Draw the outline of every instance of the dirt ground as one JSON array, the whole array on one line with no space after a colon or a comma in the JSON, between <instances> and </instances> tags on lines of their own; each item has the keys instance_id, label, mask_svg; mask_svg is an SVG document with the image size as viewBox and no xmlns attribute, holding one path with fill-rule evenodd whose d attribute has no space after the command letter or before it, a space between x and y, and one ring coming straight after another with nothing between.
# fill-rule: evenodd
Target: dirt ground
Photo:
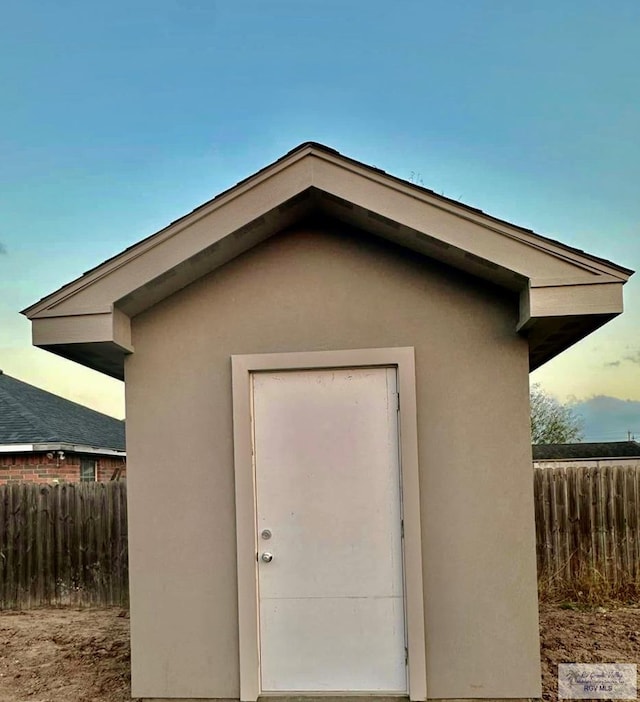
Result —
<instances>
[{"instance_id":1,"label":"dirt ground","mask_svg":"<svg viewBox=\"0 0 640 702\"><path fill-rule=\"evenodd\" d=\"M130 680L129 625L128 612L117 609L92 610L58 609L39 609L23 612L0 611L0 702L121 702L131 700L129 692Z\"/></svg>"},{"instance_id":2,"label":"dirt ground","mask_svg":"<svg viewBox=\"0 0 640 702\"><path fill-rule=\"evenodd\" d=\"M543 680L543 700L557 700L557 664L569 662L586 663L631 663L640 664L640 604L582 609L553 604L540 604L540 617L541 655Z\"/></svg>"},{"instance_id":3,"label":"dirt ground","mask_svg":"<svg viewBox=\"0 0 640 702\"><path fill-rule=\"evenodd\" d=\"M115 609L93 610L55 609L41 609L24 612L0 612L0 702L129 702L129 623L127 611ZM561 662L617 662L640 663L640 605L583 610L542 603L540 609L544 700L557 700L557 664Z\"/></svg>"}]
</instances>

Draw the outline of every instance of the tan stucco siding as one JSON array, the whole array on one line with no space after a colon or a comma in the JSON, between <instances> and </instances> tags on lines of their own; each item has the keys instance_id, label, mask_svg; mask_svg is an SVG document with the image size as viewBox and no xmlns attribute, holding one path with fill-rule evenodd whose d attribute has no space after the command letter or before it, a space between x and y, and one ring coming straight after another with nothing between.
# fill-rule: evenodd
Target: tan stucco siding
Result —
<instances>
[{"instance_id":1,"label":"tan stucco siding","mask_svg":"<svg viewBox=\"0 0 640 702\"><path fill-rule=\"evenodd\" d=\"M514 334L519 304L515 297L381 242L307 227L275 237L136 318L131 322L135 353L126 360L126 375L130 518L133 696L237 698L239 693L233 454L231 410L231 354L400 346L415 346L416 361L429 698L535 697L540 695L530 438L528 428L528 354L526 341Z\"/></svg>"}]
</instances>

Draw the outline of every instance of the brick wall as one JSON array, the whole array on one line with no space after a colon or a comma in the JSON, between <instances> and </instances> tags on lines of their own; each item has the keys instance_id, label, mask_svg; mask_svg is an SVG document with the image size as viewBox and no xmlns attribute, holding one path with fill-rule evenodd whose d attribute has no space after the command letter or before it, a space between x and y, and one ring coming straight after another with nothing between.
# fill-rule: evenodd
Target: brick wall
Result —
<instances>
[{"instance_id":1,"label":"brick wall","mask_svg":"<svg viewBox=\"0 0 640 702\"><path fill-rule=\"evenodd\" d=\"M117 467L122 467L121 479L126 477L126 465L124 459L119 457L79 454L64 452L64 458L60 458L57 451L49 452L7 453L0 453L0 485L13 482L34 482L38 483L79 482L81 459L96 460L96 481L109 481Z\"/></svg>"}]
</instances>

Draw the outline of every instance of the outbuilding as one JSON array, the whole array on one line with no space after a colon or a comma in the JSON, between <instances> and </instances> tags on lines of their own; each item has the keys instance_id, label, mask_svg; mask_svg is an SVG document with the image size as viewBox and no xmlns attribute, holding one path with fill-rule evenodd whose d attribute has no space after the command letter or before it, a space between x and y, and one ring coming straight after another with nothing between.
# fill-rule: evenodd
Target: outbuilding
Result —
<instances>
[{"instance_id":1,"label":"outbuilding","mask_svg":"<svg viewBox=\"0 0 640 702\"><path fill-rule=\"evenodd\" d=\"M632 271L501 220L349 158L317 143L305 143L209 202L28 308L36 345L117 378L126 383L133 697L160 700L374 696L438 699L539 698L540 677L528 373L622 312L622 288Z\"/></svg>"}]
</instances>

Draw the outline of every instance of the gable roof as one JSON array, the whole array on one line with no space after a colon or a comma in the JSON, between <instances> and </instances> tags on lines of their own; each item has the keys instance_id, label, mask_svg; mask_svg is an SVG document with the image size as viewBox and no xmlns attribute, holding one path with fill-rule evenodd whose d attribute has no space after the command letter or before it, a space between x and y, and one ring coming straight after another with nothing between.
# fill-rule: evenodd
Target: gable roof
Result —
<instances>
[{"instance_id":1,"label":"gable roof","mask_svg":"<svg viewBox=\"0 0 640 702\"><path fill-rule=\"evenodd\" d=\"M124 422L38 388L0 372L0 445L7 451L9 446L19 446L33 450L62 447L71 450L98 452L125 452L125 427Z\"/></svg>"},{"instance_id":2,"label":"gable roof","mask_svg":"<svg viewBox=\"0 0 640 702\"><path fill-rule=\"evenodd\" d=\"M633 441L617 442L576 443L560 444L545 444L533 445L533 458L537 461L549 460L594 459L640 457L640 443Z\"/></svg>"},{"instance_id":3,"label":"gable roof","mask_svg":"<svg viewBox=\"0 0 640 702\"><path fill-rule=\"evenodd\" d=\"M622 311L622 287L633 271L532 232L351 159L321 144L307 142L168 226L103 263L23 311L32 320L34 344L121 379L125 354L132 353L129 319L304 217L317 213L338 220L520 294L520 317L515 330L529 339L531 369L545 362Z\"/></svg>"}]
</instances>

